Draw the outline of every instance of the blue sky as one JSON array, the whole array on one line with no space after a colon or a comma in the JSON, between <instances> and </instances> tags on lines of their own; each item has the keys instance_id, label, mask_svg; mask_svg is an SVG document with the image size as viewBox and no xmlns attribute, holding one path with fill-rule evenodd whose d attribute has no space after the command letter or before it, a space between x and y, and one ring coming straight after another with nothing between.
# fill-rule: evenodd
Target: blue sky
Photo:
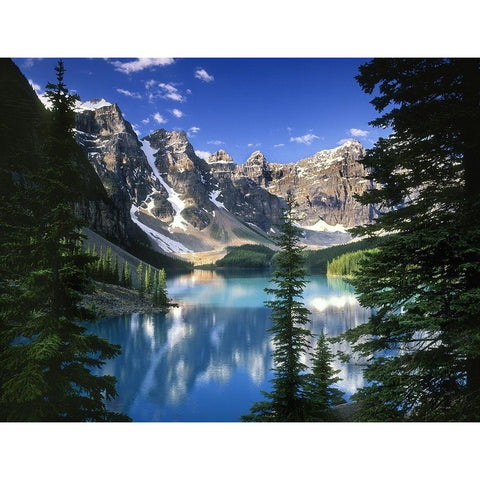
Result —
<instances>
[{"instance_id":1,"label":"blue sky","mask_svg":"<svg viewBox=\"0 0 480 480\"><path fill-rule=\"evenodd\" d=\"M196 151L210 153L223 148L239 163L243 163L254 150L261 150L270 161L283 163L298 160L323 149L334 148L347 138L356 138L369 148L381 133L367 125L377 114L369 102L371 98L362 92L355 79L358 69L368 59L330 58L321 59L305 58L197 58L135 59L65 58L66 73L65 80L70 90L78 93L83 101L99 97L118 104L126 119L133 124L142 137L159 128L186 131ZM18 58L14 61L40 94L48 81L54 81L55 58L33 59Z\"/></svg>"}]
</instances>

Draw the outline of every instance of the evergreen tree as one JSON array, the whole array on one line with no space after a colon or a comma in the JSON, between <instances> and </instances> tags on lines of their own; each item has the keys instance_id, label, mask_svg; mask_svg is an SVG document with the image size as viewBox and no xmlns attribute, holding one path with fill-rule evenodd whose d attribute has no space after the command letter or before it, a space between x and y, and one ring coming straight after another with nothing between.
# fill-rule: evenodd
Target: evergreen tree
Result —
<instances>
[{"instance_id":1,"label":"evergreen tree","mask_svg":"<svg viewBox=\"0 0 480 480\"><path fill-rule=\"evenodd\" d=\"M144 266L143 262L140 262L137 268L137 272L138 290L140 298L143 298L145 292L144 275Z\"/></svg>"},{"instance_id":2,"label":"evergreen tree","mask_svg":"<svg viewBox=\"0 0 480 480\"><path fill-rule=\"evenodd\" d=\"M148 264L145 269L144 282L145 288L145 292L149 294L152 292L152 288L153 284L152 279L152 265Z\"/></svg>"},{"instance_id":3,"label":"evergreen tree","mask_svg":"<svg viewBox=\"0 0 480 480\"><path fill-rule=\"evenodd\" d=\"M112 283L113 277L112 273L113 273L112 252L111 247L107 247L106 250L104 264L104 280L109 283Z\"/></svg>"},{"instance_id":4,"label":"evergreen tree","mask_svg":"<svg viewBox=\"0 0 480 480\"><path fill-rule=\"evenodd\" d=\"M130 266L127 264L125 268L126 268L126 287L131 288L132 286L132 276Z\"/></svg>"},{"instance_id":5,"label":"evergreen tree","mask_svg":"<svg viewBox=\"0 0 480 480\"><path fill-rule=\"evenodd\" d=\"M158 272L157 288L158 302L160 305L164 306L168 306L168 300L167 285L166 287L167 281L166 274L164 269L160 269Z\"/></svg>"},{"instance_id":6,"label":"evergreen tree","mask_svg":"<svg viewBox=\"0 0 480 480\"><path fill-rule=\"evenodd\" d=\"M121 286L126 287L128 286L128 281L127 277L128 277L127 267L127 263L128 262L124 261L122 269L120 278L120 282Z\"/></svg>"},{"instance_id":7,"label":"evergreen tree","mask_svg":"<svg viewBox=\"0 0 480 480\"><path fill-rule=\"evenodd\" d=\"M166 281L165 270L161 269L155 273L153 283L152 303L156 306L161 306L165 307L168 306L168 300L166 286Z\"/></svg>"},{"instance_id":8,"label":"evergreen tree","mask_svg":"<svg viewBox=\"0 0 480 480\"><path fill-rule=\"evenodd\" d=\"M286 199L287 207L283 214L282 223L279 227L280 232L275 241L281 250L276 257L277 269L273 272L271 281L275 284L275 288L265 288L267 293L274 295L275 299L264 302L271 310L272 327L269 331L273 334L274 351L272 355L274 363L273 391L264 393L267 400L254 404L249 415L242 416L243 421L305 421L307 412L306 386L308 377L305 372L307 367L302 361L310 346L311 333L305 326L309 323L308 314L310 313L304 306L301 300L306 282L306 273L303 267L303 248L299 246L299 228L295 226L296 218L294 211L295 202L290 192Z\"/></svg>"},{"instance_id":9,"label":"evergreen tree","mask_svg":"<svg viewBox=\"0 0 480 480\"><path fill-rule=\"evenodd\" d=\"M361 304L377 310L369 322L346 334L345 338L355 343L354 349L371 361L364 373L369 384L356 395L361 407L358 418L362 420L413 420L417 421L480 420L480 226L477 220L480 209L480 163L478 159L480 148L480 61L476 59L376 59L362 66L357 80L366 93L377 92L372 103L381 115L370 123L375 127L392 128L393 134L380 139L361 162L371 171L368 177L381 186L365 193L359 199L363 204L380 206L385 212L374 224L358 229L356 233L374 235L380 231L392 234L362 265L355 281Z\"/></svg>"},{"instance_id":10,"label":"evergreen tree","mask_svg":"<svg viewBox=\"0 0 480 480\"><path fill-rule=\"evenodd\" d=\"M121 349L96 336L87 334L84 322L93 320L92 312L79 306L81 295L89 286L85 268L92 259L81 249L81 222L75 218L73 205L81 196L82 185L77 183L78 176L71 161L74 96L70 95L63 81L64 67L61 60L56 68L57 84L47 84L46 93L52 104L51 120L45 140L44 163L17 189L11 209L20 215L15 221L7 215L0 215L1 244L19 247L9 253L2 247L0 251L2 270L1 288L0 419L4 421L96 421L123 420L129 417L108 411L104 400L116 396L115 377L93 375L89 369L101 367L105 360L114 357Z\"/></svg>"},{"instance_id":11,"label":"evergreen tree","mask_svg":"<svg viewBox=\"0 0 480 480\"><path fill-rule=\"evenodd\" d=\"M103 248L101 245L100 249L97 262L96 265L97 279L102 282L105 281L106 264L106 260L105 256L103 252Z\"/></svg>"},{"instance_id":12,"label":"evergreen tree","mask_svg":"<svg viewBox=\"0 0 480 480\"><path fill-rule=\"evenodd\" d=\"M151 294L152 300L152 302L155 306L158 302L158 271L155 270L153 274Z\"/></svg>"},{"instance_id":13,"label":"evergreen tree","mask_svg":"<svg viewBox=\"0 0 480 480\"><path fill-rule=\"evenodd\" d=\"M312 357L312 372L309 376L309 381L306 389L306 393L308 400L308 421L330 421L335 420L335 416L332 411L332 407L339 404L344 403L343 394L339 389L332 386L340 380L336 375L341 371L332 369L331 363L334 357L329 348L326 337L323 332L319 337L315 351Z\"/></svg>"},{"instance_id":14,"label":"evergreen tree","mask_svg":"<svg viewBox=\"0 0 480 480\"><path fill-rule=\"evenodd\" d=\"M112 279L113 283L118 284L120 283L119 270L119 266L118 255L115 255L115 261L113 267L112 275Z\"/></svg>"}]
</instances>

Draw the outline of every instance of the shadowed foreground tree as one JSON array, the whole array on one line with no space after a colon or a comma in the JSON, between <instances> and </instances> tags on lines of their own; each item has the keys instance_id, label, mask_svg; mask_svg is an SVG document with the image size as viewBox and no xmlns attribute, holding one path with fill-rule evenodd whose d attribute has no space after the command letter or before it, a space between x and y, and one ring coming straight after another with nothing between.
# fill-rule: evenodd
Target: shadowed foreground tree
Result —
<instances>
[{"instance_id":1,"label":"shadowed foreground tree","mask_svg":"<svg viewBox=\"0 0 480 480\"><path fill-rule=\"evenodd\" d=\"M390 127L394 132L387 138L381 138L361 162L372 172L368 177L383 187L364 193L360 198L361 204L379 204L386 212L372 225L357 229L356 233L374 235L381 231L392 234L364 263L355 281L361 304L376 310L369 322L345 334L345 338L355 343L354 350L372 360L364 374L370 384L356 395L362 407L358 418L362 420L480 421L480 225L478 221L480 209L480 61L476 59L375 59L361 67L357 79L365 92L376 95L372 103L381 115L370 124L376 127Z\"/></svg>"},{"instance_id":2,"label":"shadowed foreground tree","mask_svg":"<svg viewBox=\"0 0 480 480\"><path fill-rule=\"evenodd\" d=\"M81 198L82 190L72 159L72 152L74 116L73 109L77 97L69 94L63 80L65 70L61 60L56 68L57 84L47 84L46 95L51 103L51 112L45 139L42 164L33 174L13 180L13 195L2 199L0 214L0 263L1 267L0 294L0 421L99 421L128 420L127 416L108 411L104 400L116 396L115 377L94 375L90 370L102 366L105 360L117 355L121 348L86 332L85 322L94 320L92 312L79 306L81 293L87 290L90 283L85 271L92 258L82 250L81 222L74 217L73 205Z\"/></svg>"},{"instance_id":3,"label":"shadowed foreground tree","mask_svg":"<svg viewBox=\"0 0 480 480\"><path fill-rule=\"evenodd\" d=\"M292 196L288 195L286 199L287 207L283 215L283 221L280 225L276 243L281 248L276 260L277 269L273 272L271 281L276 287L265 289L267 293L274 295L275 299L264 303L271 309L271 317L273 325L270 330L273 335L274 350L273 354L274 370L273 388L271 392L263 392L267 400L253 404L250 415L241 416L243 421L270 421L297 422L306 420L306 404L305 389L307 382L306 366L302 361L310 348L311 332L305 327L309 321L308 316L310 312L306 309L301 301L306 282L305 277L306 273L303 267L302 249L299 245L299 230L295 225L296 218L294 211L295 203Z\"/></svg>"},{"instance_id":4,"label":"shadowed foreground tree","mask_svg":"<svg viewBox=\"0 0 480 480\"><path fill-rule=\"evenodd\" d=\"M333 385L341 379L336 376L341 371L333 369L332 364L334 356L330 350L327 339L323 331L319 336L315 350L312 356L312 372L308 376L308 382L306 388L306 396L308 400L308 421L335 421L336 417L332 409L335 406L344 403L343 392Z\"/></svg>"}]
</instances>

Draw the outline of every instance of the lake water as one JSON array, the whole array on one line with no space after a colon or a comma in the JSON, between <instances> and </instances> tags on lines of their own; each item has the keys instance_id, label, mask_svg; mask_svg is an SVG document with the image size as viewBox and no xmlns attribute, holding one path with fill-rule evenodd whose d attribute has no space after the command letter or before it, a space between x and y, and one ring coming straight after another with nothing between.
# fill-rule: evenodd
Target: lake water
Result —
<instances>
[{"instance_id":1,"label":"lake water","mask_svg":"<svg viewBox=\"0 0 480 480\"><path fill-rule=\"evenodd\" d=\"M269 276L263 273L230 275L198 270L192 273L172 278L168 283L168 295L180 305L164 315L139 314L103 319L91 328L92 332L122 346L122 354L105 365L102 373L116 375L119 396L107 406L111 409L128 414L135 421L171 421L210 422L239 421L239 416L248 412L252 403L263 398L261 390L270 390L271 368L271 340L267 329L271 326L269 311L262 303L268 298L263 289L269 285ZM323 331L328 336L334 336L367 321L371 312L359 306L351 286L340 279L330 279L324 276L311 276L304 297L305 306L312 312L310 329L315 335ZM333 366L340 370L341 381L338 385L345 393L346 400L363 384L362 367L355 363L344 364L337 361ZM333 345L333 350L348 351L348 345Z\"/></svg>"}]
</instances>

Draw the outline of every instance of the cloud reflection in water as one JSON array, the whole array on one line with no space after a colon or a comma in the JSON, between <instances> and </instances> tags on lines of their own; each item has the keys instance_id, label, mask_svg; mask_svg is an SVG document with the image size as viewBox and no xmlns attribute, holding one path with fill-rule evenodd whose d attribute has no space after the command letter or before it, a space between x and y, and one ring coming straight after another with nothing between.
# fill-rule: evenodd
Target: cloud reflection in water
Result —
<instances>
[{"instance_id":1,"label":"cloud reflection in water","mask_svg":"<svg viewBox=\"0 0 480 480\"><path fill-rule=\"evenodd\" d=\"M122 355L108 362L105 371L117 376L120 398L112 402L112 407L127 413L136 421L237 421L240 415L247 412L253 402L262 399L261 390L270 390L271 368L271 339L266 330L271 326L268 309L262 303L267 297L262 288L268 285L268 278L261 275L241 278L223 277L213 272L203 272L197 275L185 275L169 281L169 293L180 306L172 309L165 315L134 315L103 320L94 327L96 333L122 345ZM304 298L306 306L312 311L311 328L314 334L324 332L329 336L334 336L367 320L369 312L359 306L350 285L337 282L331 283L324 277L311 277ZM335 363L334 367L341 370L342 382L339 386L349 395L364 384L360 365ZM333 350L348 350L348 345L334 345Z\"/></svg>"}]
</instances>

